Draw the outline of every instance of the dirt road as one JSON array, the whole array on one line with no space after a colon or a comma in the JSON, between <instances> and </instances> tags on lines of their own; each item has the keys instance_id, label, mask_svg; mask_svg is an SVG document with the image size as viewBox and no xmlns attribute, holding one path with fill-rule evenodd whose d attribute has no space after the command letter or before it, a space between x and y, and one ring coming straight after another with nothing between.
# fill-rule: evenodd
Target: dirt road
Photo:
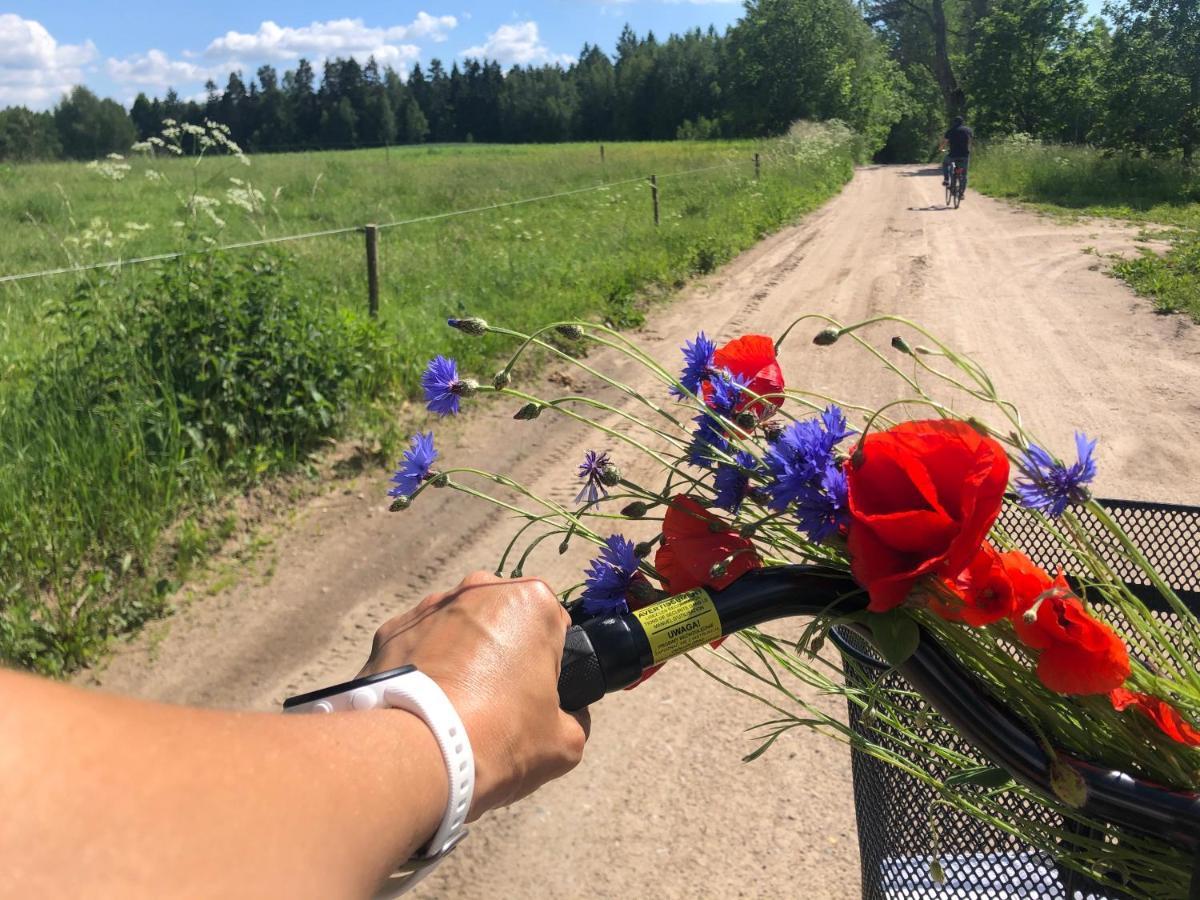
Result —
<instances>
[{"instance_id":1,"label":"dirt road","mask_svg":"<svg viewBox=\"0 0 1200 900\"><path fill-rule=\"evenodd\" d=\"M941 209L940 179L926 169L864 168L839 197L795 226L773 236L651 315L640 341L673 366L679 343L701 327L722 340L750 331L775 333L802 311L821 311L850 322L883 311L908 314L980 360L1042 438L1065 451L1075 427L1100 436L1100 493L1142 499L1200 503L1200 456L1193 435L1200 418L1200 332L1178 317L1162 317L1099 269L1098 257L1081 251L1130 252L1130 232L1109 224L1066 225L972 194L957 213ZM796 733L752 765L738 761L752 746L742 731L764 717L758 708L678 661L645 686L597 705L587 759L577 772L515 808L492 814L421 890L421 896L552 898L595 896L854 898L859 878L847 755L837 743ZM423 497L408 514L385 515L385 479L375 474L354 488L307 504L278 546L279 563L271 580L198 603L124 647L103 671L85 676L108 688L177 701L271 709L288 693L350 677L359 666L376 623L472 567L492 568L512 523L478 502L443 490ZM568 499L574 466L595 435L546 416L533 423L513 423L508 405L476 405L463 421L438 426L444 457L512 474L557 499ZM895 378L842 345L818 350L806 341L811 332L785 346L782 360L789 384L873 405L898 396ZM576 582L582 560L550 552L525 567L558 586ZM636 378L626 365L598 353L596 361Z\"/></svg>"}]
</instances>

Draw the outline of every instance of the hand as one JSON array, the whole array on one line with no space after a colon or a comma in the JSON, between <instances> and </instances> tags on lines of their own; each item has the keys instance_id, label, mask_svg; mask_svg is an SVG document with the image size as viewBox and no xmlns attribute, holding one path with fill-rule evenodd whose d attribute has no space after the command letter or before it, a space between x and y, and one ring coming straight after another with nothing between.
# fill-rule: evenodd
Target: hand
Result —
<instances>
[{"instance_id":1,"label":"hand","mask_svg":"<svg viewBox=\"0 0 1200 900\"><path fill-rule=\"evenodd\" d=\"M536 579L508 580L477 572L467 576L452 592L426 596L415 608L383 624L376 633L371 655L361 674L367 675L409 664L415 665L443 689L463 720L475 755L476 785L469 819L474 820L491 808L511 804L579 764L591 724L586 710L569 715L559 709L557 683L569 615L546 584Z\"/></svg>"}]
</instances>

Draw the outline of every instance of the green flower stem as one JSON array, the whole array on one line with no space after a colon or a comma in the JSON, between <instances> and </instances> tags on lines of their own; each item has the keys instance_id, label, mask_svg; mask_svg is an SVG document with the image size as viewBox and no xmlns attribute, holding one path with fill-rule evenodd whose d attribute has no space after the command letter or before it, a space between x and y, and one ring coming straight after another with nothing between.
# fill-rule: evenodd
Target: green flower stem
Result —
<instances>
[{"instance_id":1,"label":"green flower stem","mask_svg":"<svg viewBox=\"0 0 1200 900\"><path fill-rule=\"evenodd\" d=\"M1164 581L1137 546L1133 543L1102 506L1093 499L1086 503L1088 509L1117 540L1128 555L1142 570L1183 622L1194 625L1186 630L1193 648L1200 649L1200 628L1196 627L1196 616L1182 601L1174 590ZM1193 669L1190 673L1193 686L1200 688L1200 674Z\"/></svg>"},{"instance_id":2,"label":"green flower stem","mask_svg":"<svg viewBox=\"0 0 1200 900\"><path fill-rule=\"evenodd\" d=\"M543 348L567 362L579 368L621 392L635 399L654 412L686 432L686 428L675 417L635 390L573 357L556 347L538 339L534 336L527 336L515 331L489 326L489 331L525 340L501 370L507 373L528 346L533 345ZM534 333L540 334L562 322Z\"/></svg>"}]
</instances>

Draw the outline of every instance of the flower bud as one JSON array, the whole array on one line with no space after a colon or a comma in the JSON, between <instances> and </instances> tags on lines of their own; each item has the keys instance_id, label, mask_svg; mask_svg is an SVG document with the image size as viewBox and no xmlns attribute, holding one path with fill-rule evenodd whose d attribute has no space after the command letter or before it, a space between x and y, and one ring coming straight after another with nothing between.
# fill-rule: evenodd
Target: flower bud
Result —
<instances>
[{"instance_id":1,"label":"flower bud","mask_svg":"<svg viewBox=\"0 0 1200 900\"><path fill-rule=\"evenodd\" d=\"M445 488L449 483L449 476L444 473L438 473L431 478L432 485L436 488Z\"/></svg>"},{"instance_id":2,"label":"flower bud","mask_svg":"<svg viewBox=\"0 0 1200 900\"><path fill-rule=\"evenodd\" d=\"M512 570L509 576L511 578L519 578L523 577L523 569L518 566Z\"/></svg>"},{"instance_id":3,"label":"flower bud","mask_svg":"<svg viewBox=\"0 0 1200 900\"><path fill-rule=\"evenodd\" d=\"M501 390L509 386L511 382L511 377L506 369L495 374L493 378L493 385L497 390Z\"/></svg>"},{"instance_id":4,"label":"flower bud","mask_svg":"<svg viewBox=\"0 0 1200 900\"><path fill-rule=\"evenodd\" d=\"M572 323L565 323L556 326L556 331L561 335L571 340L581 340L584 336L584 331L580 326Z\"/></svg>"},{"instance_id":5,"label":"flower bud","mask_svg":"<svg viewBox=\"0 0 1200 900\"><path fill-rule=\"evenodd\" d=\"M566 553L569 547L570 535L564 538L558 547L558 552L560 556Z\"/></svg>"},{"instance_id":6,"label":"flower bud","mask_svg":"<svg viewBox=\"0 0 1200 900\"><path fill-rule=\"evenodd\" d=\"M710 533L719 534L726 532L728 530L724 522L714 519L707 522L707 528Z\"/></svg>"},{"instance_id":7,"label":"flower bud","mask_svg":"<svg viewBox=\"0 0 1200 900\"><path fill-rule=\"evenodd\" d=\"M865 454L861 442L855 449L850 458L851 467L858 468L865 462Z\"/></svg>"},{"instance_id":8,"label":"flower bud","mask_svg":"<svg viewBox=\"0 0 1200 900\"><path fill-rule=\"evenodd\" d=\"M411 498L406 495L397 495L389 506L389 511L392 512L402 511L408 509L411 505Z\"/></svg>"},{"instance_id":9,"label":"flower bud","mask_svg":"<svg viewBox=\"0 0 1200 900\"><path fill-rule=\"evenodd\" d=\"M913 355L913 350L903 337L896 335L891 340L891 346L900 352L909 355Z\"/></svg>"},{"instance_id":10,"label":"flower bud","mask_svg":"<svg viewBox=\"0 0 1200 900\"><path fill-rule=\"evenodd\" d=\"M539 403L530 402L521 407L512 417L516 420L532 420L538 418L541 412L542 407Z\"/></svg>"},{"instance_id":11,"label":"flower bud","mask_svg":"<svg viewBox=\"0 0 1200 900\"><path fill-rule=\"evenodd\" d=\"M645 515L649 508L647 504L641 501L633 501L621 510L621 514L627 518L640 519Z\"/></svg>"},{"instance_id":12,"label":"flower bud","mask_svg":"<svg viewBox=\"0 0 1200 900\"><path fill-rule=\"evenodd\" d=\"M471 397L478 391L479 387L478 382L472 379L461 379L451 384L450 389L451 393L464 398Z\"/></svg>"},{"instance_id":13,"label":"flower bud","mask_svg":"<svg viewBox=\"0 0 1200 900\"><path fill-rule=\"evenodd\" d=\"M473 336L481 336L487 333L488 329L488 324L484 319L477 317L467 317L465 318L449 318L446 323L451 327Z\"/></svg>"},{"instance_id":14,"label":"flower bud","mask_svg":"<svg viewBox=\"0 0 1200 900\"><path fill-rule=\"evenodd\" d=\"M715 579L723 577L728 572L728 563L725 559L716 563L710 568L709 575L711 578Z\"/></svg>"},{"instance_id":15,"label":"flower bud","mask_svg":"<svg viewBox=\"0 0 1200 900\"><path fill-rule=\"evenodd\" d=\"M644 559L648 557L653 550L653 544L650 542L640 542L635 545L635 555L640 559Z\"/></svg>"},{"instance_id":16,"label":"flower bud","mask_svg":"<svg viewBox=\"0 0 1200 900\"><path fill-rule=\"evenodd\" d=\"M757 423L757 419L755 415L749 412L743 411L735 415L734 420L738 427L744 430L748 431L754 428Z\"/></svg>"},{"instance_id":17,"label":"flower bud","mask_svg":"<svg viewBox=\"0 0 1200 900\"><path fill-rule=\"evenodd\" d=\"M1051 761L1050 770L1051 787L1055 795L1065 803L1074 808L1082 808L1087 800L1087 786L1080 774L1059 755L1055 754Z\"/></svg>"},{"instance_id":18,"label":"flower bud","mask_svg":"<svg viewBox=\"0 0 1200 900\"><path fill-rule=\"evenodd\" d=\"M774 443L778 441L783 434L784 428L782 424L776 421L772 420L761 424L761 429L766 440L770 443Z\"/></svg>"},{"instance_id":19,"label":"flower bud","mask_svg":"<svg viewBox=\"0 0 1200 900\"><path fill-rule=\"evenodd\" d=\"M738 531L739 536L752 540L759 527L759 523L755 522L744 524Z\"/></svg>"},{"instance_id":20,"label":"flower bud","mask_svg":"<svg viewBox=\"0 0 1200 900\"><path fill-rule=\"evenodd\" d=\"M819 332L813 339L813 343L820 346L827 346L836 342L839 338L841 334L841 330L833 327L828 327Z\"/></svg>"},{"instance_id":21,"label":"flower bud","mask_svg":"<svg viewBox=\"0 0 1200 900\"><path fill-rule=\"evenodd\" d=\"M936 884L943 884L945 881L945 874L942 866L940 862L936 857L930 860L930 876L932 881Z\"/></svg>"},{"instance_id":22,"label":"flower bud","mask_svg":"<svg viewBox=\"0 0 1200 900\"><path fill-rule=\"evenodd\" d=\"M618 467L610 463L608 463L601 468L599 474L599 478L602 484L609 487L613 487L619 484L621 480L621 472Z\"/></svg>"}]
</instances>

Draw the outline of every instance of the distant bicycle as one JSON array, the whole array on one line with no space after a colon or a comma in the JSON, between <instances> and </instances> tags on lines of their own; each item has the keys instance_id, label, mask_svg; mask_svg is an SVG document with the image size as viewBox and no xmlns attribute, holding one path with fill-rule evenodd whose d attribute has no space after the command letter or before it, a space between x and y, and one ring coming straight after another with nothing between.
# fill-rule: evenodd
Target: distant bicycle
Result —
<instances>
[{"instance_id":1,"label":"distant bicycle","mask_svg":"<svg viewBox=\"0 0 1200 900\"><path fill-rule=\"evenodd\" d=\"M946 185L946 207L957 209L963 199L965 191L966 172L961 159L951 159L952 166L949 179Z\"/></svg>"}]
</instances>

